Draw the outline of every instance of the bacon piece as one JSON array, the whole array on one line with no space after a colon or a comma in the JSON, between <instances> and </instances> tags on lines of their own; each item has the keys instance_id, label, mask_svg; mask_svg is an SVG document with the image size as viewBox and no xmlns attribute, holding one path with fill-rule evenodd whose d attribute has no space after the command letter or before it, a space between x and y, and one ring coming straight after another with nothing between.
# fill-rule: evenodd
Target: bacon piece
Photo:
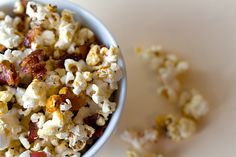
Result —
<instances>
[{"instance_id":1,"label":"bacon piece","mask_svg":"<svg viewBox=\"0 0 236 157\"><path fill-rule=\"evenodd\" d=\"M46 67L45 61L47 57L44 52L43 50L36 50L33 52L24 59L21 64L21 71L27 74L32 74L34 78L43 80L42 79L45 77L47 71L45 65Z\"/></svg>"},{"instance_id":2,"label":"bacon piece","mask_svg":"<svg viewBox=\"0 0 236 157\"><path fill-rule=\"evenodd\" d=\"M65 87L63 87L59 92L59 93L65 103L67 98L68 99L71 101L72 107L70 110L73 111L78 111L79 109L87 104L86 101L85 96L81 96L83 95L79 96L75 95L69 88Z\"/></svg>"},{"instance_id":3,"label":"bacon piece","mask_svg":"<svg viewBox=\"0 0 236 157\"><path fill-rule=\"evenodd\" d=\"M29 125L29 130L28 141L31 143L35 141L37 138L38 140L38 133L37 135L38 129L38 128L36 124L37 123L30 122Z\"/></svg>"},{"instance_id":4,"label":"bacon piece","mask_svg":"<svg viewBox=\"0 0 236 157\"><path fill-rule=\"evenodd\" d=\"M97 127L94 134L93 133L92 139L95 140L102 136L106 127L104 126L100 127Z\"/></svg>"},{"instance_id":5,"label":"bacon piece","mask_svg":"<svg viewBox=\"0 0 236 157\"><path fill-rule=\"evenodd\" d=\"M95 127L97 126L96 122L99 118L99 114L97 113L95 114L94 114L85 118L84 117L84 121L83 119L84 123L90 126Z\"/></svg>"},{"instance_id":6,"label":"bacon piece","mask_svg":"<svg viewBox=\"0 0 236 157\"><path fill-rule=\"evenodd\" d=\"M30 157L46 157L47 156L45 152L31 152L30 155Z\"/></svg>"},{"instance_id":7,"label":"bacon piece","mask_svg":"<svg viewBox=\"0 0 236 157\"><path fill-rule=\"evenodd\" d=\"M42 31L41 28L37 27L34 28L28 31L25 37L24 41L24 45L27 47L31 47L31 43L35 40L36 36L40 35Z\"/></svg>"},{"instance_id":8,"label":"bacon piece","mask_svg":"<svg viewBox=\"0 0 236 157\"><path fill-rule=\"evenodd\" d=\"M81 59L85 60L87 56L87 55L89 52L90 48L90 44L86 43L83 45L79 46L79 51L80 53L79 54Z\"/></svg>"},{"instance_id":9,"label":"bacon piece","mask_svg":"<svg viewBox=\"0 0 236 157\"><path fill-rule=\"evenodd\" d=\"M17 86L19 82L19 75L18 77L17 73L15 69L15 66L7 60L2 60L4 61L0 62L0 84L7 84L11 86Z\"/></svg>"}]
</instances>

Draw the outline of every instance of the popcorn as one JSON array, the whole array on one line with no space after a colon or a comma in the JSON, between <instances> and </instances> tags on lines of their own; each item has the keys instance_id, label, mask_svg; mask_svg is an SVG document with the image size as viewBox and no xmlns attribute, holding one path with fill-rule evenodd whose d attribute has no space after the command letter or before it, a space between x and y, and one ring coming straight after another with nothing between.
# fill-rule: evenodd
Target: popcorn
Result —
<instances>
[{"instance_id":1,"label":"popcorn","mask_svg":"<svg viewBox=\"0 0 236 157\"><path fill-rule=\"evenodd\" d=\"M66 99L66 103L62 103L60 106L60 110L63 111L67 111L72 107L71 102L69 99Z\"/></svg>"},{"instance_id":2,"label":"popcorn","mask_svg":"<svg viewBox=\"0 0 236 157\"><path fill-rule=\"evenodd\" d=\"M83 44L90 42L88 43L92 43L95 39L95 35L94 34L90 29L86 28L83 28L79 30L78 39L76 41L78 45L85 45Z\"/></svg>"},{"instance_id":3,"label":"popcorn","mask_svg":"<svg viewBox=\"0 0 236 157\"><path fill-rule=\"evenodd\" d=\"M42 114L44 113L35 113L31 115L31 121L34 123L36 123L38 128L41 129L42 128L44 123L45 123L45 119L46 119L44 115Z\"/></svg>"},{"instance_id":4,"label":"popcorn","mask_svg":"<svg viewBox=\"0 0 236 157\"><path fill-rule=\"evenodd\" d=\"M5 114L8 112L8 107L6 102L4 102L0 101L0 115Z\"/></svg>"},{"instance_id":5,"label":"popcorn","mask_svg":"<svg viewBox=\"0 0 236 157\"><path fill-rule=\"evenodd\" d=\"M70 72L65 73L67 74L61 78L61 82L65 84L70 87L72 87L73 81L75 77L74 77L73 73L69 71Z\"/></svg>"},{"instance_id":6,"label":"popcorn","mask_svg":"<svg viewBox=\"0 0 236 157\"><path fill-rule=\"evenodd\" d=\"M122 77L122 72L118 64L116 63L111 63L111 64L109 68L103 68L99 69L96 73L96 75L99 75L97 76L105 81L105 82L110 83L118 82Z\"/></svg>"},{"instance_id":7,"label":"popcorn","mask_svg":"<svg viewBox=\"0 0 236 157\"><path fill-rule=\"evenodd\" d=\"M19 104L19 105L23 106L24 105L24 101L22 99L23 95L24 95L26 90L22 88L17 87L16 92L16 96L15 94L16 98L16 99Z\"/></svg>"},{"instance_id":8,"label":"popcorn","mask_svg":"<svg viewBox=\"0 0 236 157\"><path fill-rule=\"evenodd\" d=\"M56 42L56 38L54 32L49 30L46 30L42 32L41 36L43 43L43 45L50 46L52 45Z\"/></svg>"},{"instance_id":9,"label":"popcorn","mask_svg":"<svg viewBox=\"0 0 236 157\"><path fill-rule=\"evenodd\" d=\"M20 44L22 40L20 36L15 33L17 32L13 27L13 19L9 16L7 15L4 20L0 21L0 35L1 33L0 40L0 44L4 45L7 48L13 48L19 46L19 44Z\"/></svg>"},{"instance_id":10,"label":"popcorn","mask_svg":"<svg viewBox=\"0 0 236 157\"><path fill-rule=\"evenodd\" d=\"M182 109L184 114L191 117L195 119L198 119L204 116L208 113L209 107L208 102L204 99L202 95L200 95L196 90L192 90L189 92L187 91L182 93L180 96L180 106L182 106Z\"/></svg>"},{"instance_id":11,"label":"popcorn","mask_svg":"<svg viewBox=\"0 0 236 157\"><path fill-rule=\"evenodd\" d=\"M97 86L96 84L93 84L89 86L86 91L86 94L91 96L94 102L98 104L105 100L106 98L104 93L102 89Z\"/></svg>"},{"instance_id":12,"label":"popcorn","mask_svg":"<svg viewBox=\"0 0 236 157\"><path fill-rule=\"evenodd\" d=\"M46 92L47 87L45 83L40 81L36 79L32 81L32 82L27 88L23 96L22 95L23 107L27 109L28 108L32 108L36 106L44 106L46 101Z\"/></svg>"},{"instance_id":13,"label":"popcorn","mask_svg":"<svg viewBox=\"0 0 236 157\"><path fill-rule=\"evenodd\" d=\"M40 138L42 138L54 135L54 134L58 133L58 129L62 127L64 124L65 123L64 120L62 113L58 112L60 111L56 111L52 113L54 114L53 115L52 120L49 120L44 123L42 128L38 130L38 134Z\"/></svg>"},{"instance_id":14,"label":"popcorn","mask_svg":"<svg viewBox=\"0 0 236 157\"><path fill-rule=\"evenodd\" d=\"M71 72L74 73L78 71L83 71L85 69L85 65L84 61L81 60L77 62L71 59L66 59L64 65L67 72Z\"/></svg>"},{"instance_id":15,"label":"popcorn","mask_svg":"<svg viewBox=\"0 0 236 157\"><path fill-rule=\"evenodd\" d=\"M33 146L31 148L32 151L36 151L35 152L40 150L41 148L41 144L37 139L33 144Z\"/></svg>"},{"instance_id":16,"label":"popcorn","mask_svg":"<svg viewBox=\"0 0 236 157\"><path fill-rule=\"evenodd\" d=\"M112 102L111 102L108 100L104 100L104 102L99 104L99 107L101 107L101 113L107 121L109 114L113 113L115 111L116 107L116 103Z\"/></svg>"},{"instance_id":17,"label":"popcorn","mask_svg":"<svg viewBox=\"0 0 236 157\"><path fill-rule=\"evenodd\" d=\"M68 49L73 39L73 37L78 27L78 23L74 22L73 16L71 12L67 10L63 10L62 12L62 16L59 27L59 40L56 42L55 47L63 50Z\"/></svg>"},{"instance_id":18,"label":"popcorn","mask_svg":"<svg viewBox=\"0 0 236 157\"><path fill-rule=\"evenodd\" d=\"M14 10L12 11L16 14L23 14L25 10L25 9L22 3L21 4L21 0L17 0L14 5Z\"/></svg>"},{"instance_id":19,"label":"popcorn","mask_svg":"<svg viewBox=\"0 0 236 157\"><path fill-rule=\"evenodd\" d=\"M30 157L31 155L30 156L31 151L27 150L23 152L18 156L21 157Z\"/></svg>"},{"instance_id":20,"label":"popcorn","mask_svg":"<svg viewBox=\"0 0 236 157\"><path fill-rule=\"evenodd\" d=\"M101 61L100 54L99 56L100 50L100 49L98 45L93 45L90 50L88 54L86 59L86 63L91 66L94 66L100 63Z\"/></svg>"},{"instance_id":21,"label":"popcorn","mask_svg":"<svg viewBox=\"0 0 236 157\"><path fill-rule=\"evenodd\" d=\"M82 91L86 90L87 86L87 82L82 73L80 72L76 72L76 76L72 85L74 94L79 95L81 91Z\"/></svg>"},{"instance_id":22,"label":"popcorn","mask_svg":"<svg viewBox=\"0 0 236 157\"><path fill-rule=\"evenodd\" d=\"M136 150L140 150L140 151L144 149L144 147L151 143L151 144L155 143L158 139L158 135L159 135L158 131L156 129L150 128L151 129L144 130L141 132L136 131L132 130L126 130L121 136L122 140L128 143L132 148Z\"/></svg>"},{"instance_id":23,"label":"popcorn","mask_svg":"<svg viewBox=\"0 0 236 157\"><path fill-rule=\"evenodd\" d=\"M59 14L56 13L51 11L46 7L45 7L42 5L31 1L27 3L26 12L26 13L30 18L32 20L31 25L43 25L45 28L50 29L57 28L60 20Z\"/></svg>"},{"instance_id":24,"label":"popcorn","mask_svg":"<svg viewBox=\"0 0 236 157\"><path fill-rule=\"evenodd\" d=\"M141 153L134 150L130 150L128 151L127 152L127 157L163 157L163 155L159 154L151 153L147 152L149 153L144 152L146 153Z\"/></svg>"},{"instance_id":25,"label":"popcorn","mask_svg":"<svg viewBox=\"0 0 236 157\"><path fill-rule=\"evenodd\" d=\"M47 90L47 95L49 96L55 94L57 94L61 86L61 82L60 79L61 79L59 75L57 73L53 72L49 72L46 77L45 82L46 84L48 89L49 89L51 90Z\"/></svg>"},{"instance_id":26,"label":"popcorn","mask_svg":"<svg viewBox=\"0 0 236 157\"><path fill-rule=\"evenodd\" d=\"M15 17L13 20L13 24L12 24L14 29L18 30L19 29L19 25L22 23L22 19L19 17Z\"/></svg>"},{"instance_id":27,"label":"popcorn","mask_svg":"<svg viewBox=\"0 0 236 157\"><path fill-rule=\"evenodd\" d=\"M41 48L44 46L53 46L55 44L56 40L56 38L54 32L49 30L44 30L46 31L40 32L40 35L36 35L34 38L34 39L31 44L31 48L34 50L38 50L36 49Z\"/></svg>"},{"instance_id":28,"label":"popcorn","mask_svg":"<svg viewBox=\"0 0 236 157\"><path fill-rule=\"evenodd\" d=\"M119 53L119 48L112 46L109 48L109 51L108 49L104 47L101 49L101 53L105 55L104 60L109 63L114 63L118 61Z\"/></svg>"},{"instance_id":29,"label":"popcorn","mask_svg":"<svg viewBox=\"0 0 236 157\"><path fill-rule=\"evenodd\" d=\"M10 140L8 136L5 136L7 135L3 132L0 132L0 151L4 150L4 149L8 148L8 147L10 144Z\"/></svg>"},{"instance_id":30,"label":"popcorn","mask_svg":"<svg viewBox=\"0 0 236 157\"><path fill-rule=\"evenodd\" d=\"M105 118L101 116L99 116L98 120L96 122L97 125L100 126L104 126L106 122Z\"/></svg>"},{"instance_id":31,"label":"popcorn","mask_svg":"<svg viewBox=\"0 0 236 157\"><path fill-rule=\"evenodd\" d=\"M8 102L12 99L14 93L10 91L0 91L0 101L7 103Z\"/></svg>"},{"instance_id":32,"label":"popcorn","mask_svg":"<svg viewBox=\"0 0 236 157\"><path fill-rule=\"evenodd\" d=\"M65 157L63 156L67 157L66 156L76 157L80 157L81 155L81 154L70 149L66 149L63 153L62 151L62 156Z\"/></svg>"},{"instance_id":33,"label":"popcorn","mask_svg":"<svg viewBox=\"0 0 236 157\"><path fill-rule=\"evenodd\" d=\"M4 19L6 15L5 14L3 11L0 11L0 20Z\"/></svg>"},{"instance_id":34,"label":"popcorn","mask_svg":"<svg viewBox=\"0 0 236 157\"><path fill-rule=\"evenodd\" d=\"M166 136L175 141L179 141L188 138L193 135L196 131L196 123L192 120L188 118L183 117L179 118L177 118L171 115L166 115L168 116L161 116L157 118L157 125L161 127L165 132Z\"/></svg>"},{"instance_id":35,"label":"popcorn","mask_svg":"<svg viewBox=\"0 0 236 157\"><path fill-rule=\"evenodd\" d=\"M21 132L22 128L18 119L18 117L17 110L14 108L9 111L9 112L5 114L0 117L0 150L2 150L8 147L11 141L12 140L16 139L18 137L18 133Z\"/></svg>"},{"instance_id":36,"label":"popcorn","mask_svg":"<svg viewBox=\"0 0 236 157\"><path fill-rule=\"evenodd\" d=\"M25 138L25 134L21 134L19 137L19 139L22 145L27 149L31 148L30 147L30 144L26 137Z\"/></svg>"},{"instance_id":37,"label":"popcorn","mask_svg":"<svg viewBox=\"0 0 236 157\"><path fill-rule=\"evenodd\" d=\"M14 157L16 154L14 150L15 149L8 149L5 153L5 157Z\"/></svg>"},{"instance_id":38,"label":"popcorn","mask_svg":"<svg viewBox=\"0 0 236 157\"><path fill-rule=\"evenodd\" d=\"M93 128L87 125L76 125L75 127L71 129L71 131L72 135L69 138L69 145L74 151L78 151L82 150L85 146L86 145L86 141L90 138L91 138L95 131Z\"/></svg>"}]
</instances>

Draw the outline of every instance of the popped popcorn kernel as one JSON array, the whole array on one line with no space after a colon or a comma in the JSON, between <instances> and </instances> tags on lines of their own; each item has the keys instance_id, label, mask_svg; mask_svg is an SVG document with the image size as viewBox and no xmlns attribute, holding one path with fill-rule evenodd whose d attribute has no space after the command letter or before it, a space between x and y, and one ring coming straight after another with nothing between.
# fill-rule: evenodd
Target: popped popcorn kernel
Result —
<instances>
[{"instance_id":1,"label":"popped popcorn kernel","mask_svg":"<svg viewBox=\"0 0 236 157\"><path fill-rule=\"evenodd\" d=\"M186 115L191 117L195 119L199 119L206 115L207 114L209 109L209 105L207 101L205 99L200 93L195 90L191 90L190 92L183 92L180 96L180 104L182 107L183 113Z\"/></svg>"},{"instance_id":2,"label":"popped popcorn kernel","mask_svg":"<svg viewBox=\"0 0 236 157\"><path fill-rule=\"evenodd\" d=\"M100 52L100 47L97 45L93 45L90 50L88 54L86 59L86 63L91 66L94 66L101 62L101 59L99 54Z\"/></svg>"},{"instance_id":3,"label":"popped popcorn kernel","mask_svg":"<svg viewBox=\"0 0 236 157\"><path fill-rule=\"evenodd\" d=\"M6 102L4 102L0 101L0 115L5 114L8 112L8 106Z\"/></svg>"},{"instance_id":4,"label":"popped popcorn kernel","mask_svg":"<svg viewBox=\"0 0 236 157\"><path fill-rule=\"evenodd\" d=\"M158 127L159 127L164 131L166 136L175 141L179 141L190 137L196 132L196 125L195 121L194 121L190 119L185 117L177 118L175 116L171 115L165 115L167 116L163 116L157 117L156 123Z\"/></svg>"}]
</instances>

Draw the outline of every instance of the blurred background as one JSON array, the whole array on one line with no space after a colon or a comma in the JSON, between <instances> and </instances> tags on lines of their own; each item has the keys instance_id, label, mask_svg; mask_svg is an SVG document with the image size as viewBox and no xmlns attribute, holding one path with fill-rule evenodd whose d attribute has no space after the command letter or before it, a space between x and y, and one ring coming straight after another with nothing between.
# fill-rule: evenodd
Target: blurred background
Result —
<instances>
[{"instance_id":1,"label":"blurred background","mask_svg":"<svg viewBox=\"0 0 236 157\"><path fill-rule=\"evenodd\" d=\"M167 157L235 157L236 151L235 147L236 143L236 124L234 120L236 116L235 112L236 108L236 97L234 96L236 92L236 70L235 66L236 50L236 46L235 42L236 36L236 1L232 0L144 0L96 0L71 0L91 12L96 16L107 26L114 36L120 46L126 62L128 75L128 94L125 109L119 124L113 135L96 156L97 157L121 157L125 156L125 151L127 147L119 138L120 133L127 128L141 128L153 125L155 117L160 114L170 113L175 112L175 108L167 103L161 98L156 93L157 82L156 77L140 60L134 52L134 47L141 46L162 45L164 49L169 52L178 54L181 58L185 59L191 63L191 71L186 77L186 86L197 89L207 98L211 105L210 114L203 120L199 126L197 134L188 140L176 143L168 141L161 141L155 146L156 151L162 153Z\"/></svg>"}]
</instances>

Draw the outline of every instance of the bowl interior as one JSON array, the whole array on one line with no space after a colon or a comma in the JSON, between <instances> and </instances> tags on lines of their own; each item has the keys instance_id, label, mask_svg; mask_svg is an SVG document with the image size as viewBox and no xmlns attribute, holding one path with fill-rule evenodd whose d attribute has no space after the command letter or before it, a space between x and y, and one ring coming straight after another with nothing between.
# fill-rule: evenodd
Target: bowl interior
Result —
<instances>
[{"instance_id":1,"label":"bowl interior","mask_svg":"<svg viewBox=\"0 0 236 157\"><path fill-rule=\"evenodd\" d=\"M87 11L76 4L73 3L68 1L60 0L47 0L46 3L49 3L53 4L57 6L59 10L67 9L73 11L75 14L75 18L80 21L81 24L90 28L96 35L99 41L109 47L112 45L114 46L118 46L115 40L107 28L93 15ZM124 76L120 82L119 83L119 89L116 93L115 100L117 103L117 108L115 112L113 113L105 131L101 137L97 140L85 154L83 154L83 157L90 157L92 156L98 151L111 135L115 128L121 115L125 102L126 96L127 83L126 76L126 72L124 60L122 54L120 54L120 59L119 57L118 63L120 66L123 72L123 76ZM9 0L5 1L1 1L0 4L0 10L4 11L6 13L11 14L15 0ZM43 0L33 0L41 3L45 3Z\"/></svg>"}]
</instances>

